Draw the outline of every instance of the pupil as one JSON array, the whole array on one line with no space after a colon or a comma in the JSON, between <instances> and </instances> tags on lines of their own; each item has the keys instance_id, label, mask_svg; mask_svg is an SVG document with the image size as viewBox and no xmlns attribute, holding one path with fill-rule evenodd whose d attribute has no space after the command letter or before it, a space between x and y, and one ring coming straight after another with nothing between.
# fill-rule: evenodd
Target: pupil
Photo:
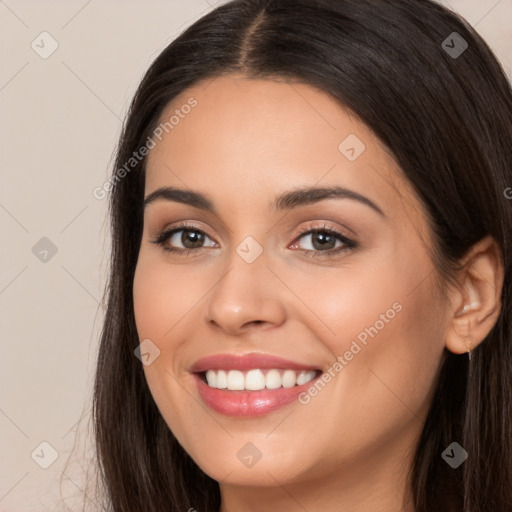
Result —
<instances>
[{"instance_id":1,"label":"pupil","mask_svg":"<svg viewBox=\"0 0 512 512\"><path fill-rule=\"evenodd\" d=\"M196 231L184 230L182 234L181 240L183 244L186 248L197 248L202 246L204 241L204 235Z\"/></svg>"},{"instance_id":2,"label":"pupil","mask_svg":"<svg viewBox=\"0 0 512 512\"><path fill-rule=\"evenodd\" d=\"M321 249L326 249L334 248L333 241L335 244L335 240L333 236L324 232L317 232L313 237L313 245L316 249L320 248ZM315 242L319 242L319 246L317 247ZM333 246L326 247L326 246L330 244Z\"/></svg>"}]
</instances>

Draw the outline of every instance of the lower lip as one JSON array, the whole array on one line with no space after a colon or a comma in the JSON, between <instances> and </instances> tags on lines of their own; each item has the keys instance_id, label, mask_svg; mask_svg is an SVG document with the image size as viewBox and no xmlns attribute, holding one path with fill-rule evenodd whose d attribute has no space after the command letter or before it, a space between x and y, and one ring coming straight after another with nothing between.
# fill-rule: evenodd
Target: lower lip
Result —
<instances>
[{"instance_id":1,"label":"lower lip","mask_svg":"<svg viewBox=\"0 0 512 512\"><path fill-rule=\"evenodd\" d=\"M278 410L294 401L298 401L298 395L308 389L320 376L320 375L305 384L288 388L281 387L273 390L249 391L235 391L213 388L207 385L198 374L194 374L197 384L199 393L203 401L212 409L227 416L240 417L255 417L265 415Z\"/></svg>"}]
</instances>

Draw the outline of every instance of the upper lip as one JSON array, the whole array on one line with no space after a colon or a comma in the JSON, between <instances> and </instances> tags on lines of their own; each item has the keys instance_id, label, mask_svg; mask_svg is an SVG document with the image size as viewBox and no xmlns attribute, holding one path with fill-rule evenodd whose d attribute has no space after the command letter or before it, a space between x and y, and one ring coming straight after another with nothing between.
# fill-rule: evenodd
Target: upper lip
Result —
<instances>
[{"instance_id":1,"label":"upper lip","mask_svg":"<svg viewBox=\"0 0 512 512\"><path fill-rule=\"evenodd\" d=\"M190 371L194 373L199 373L210 369L229 370L239 370L241 371L255 369L290 369L299 371L318 370L319 368L311 365L303 364L290 360L262 353L235 354L226 353L214 355L199 359L191 366Z\"/></svg>"}]
</instances>

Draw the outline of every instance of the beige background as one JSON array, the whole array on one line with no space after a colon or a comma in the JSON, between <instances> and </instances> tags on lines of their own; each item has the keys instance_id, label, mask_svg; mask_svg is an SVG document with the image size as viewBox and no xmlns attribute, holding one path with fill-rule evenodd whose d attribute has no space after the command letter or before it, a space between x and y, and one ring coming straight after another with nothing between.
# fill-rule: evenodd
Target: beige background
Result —
<instances>
[{"instance_id":1,"label":"beige background","mask_svg":"<svg viewBox=\"0 0 512 512\"><path fill-rule=\"evenodd\" d=\"M141 76L155 56L188 25L219 3L213 0L111 1L90 0L50 2L0 0L0 33L3 65L0 73L1 157L0 220L2 229L0 292L2 355L0 362L0 508L1 512L64 511L60 498L59 479L69 507L74 510L73 501L82 496L84 485L80 467L83 456L65 466L76 440L76 454L86 451L92 377L103 310L99 305L105 280L109 245L105 220L107 203L94 198L91 191L104 183L127 107ZM454 0L444 3L462 14L486 38L512 77L512 0ZM40 443L49 443L59 456L47 470L39 466L51 462L51 448ZM38 242L46 236L57 250L53 256L45 241ZM47 59L42 58L53 46L59 46Z\"/></svg>"}]
</instances>

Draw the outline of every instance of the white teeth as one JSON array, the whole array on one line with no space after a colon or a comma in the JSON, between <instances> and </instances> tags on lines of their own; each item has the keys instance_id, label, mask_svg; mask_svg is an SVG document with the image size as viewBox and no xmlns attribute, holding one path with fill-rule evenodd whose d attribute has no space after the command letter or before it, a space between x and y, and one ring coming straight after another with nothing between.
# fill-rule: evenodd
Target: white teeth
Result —
<instances>
[{"instance_id":1,"label":"white teeth","mask_svg":"<svg viewBox=\"0 0 512 512\"><path fill-rule=\"evenodd\" d=\"M206 373L206 377L208 385L211 387L216 387L216 383L217 377L216 372L215 372L212 370L208 370Z\"/></svg>"},{"instance_id":2,"label":"white teeth","mask_svg":"<svg viewBox=\"0 0 512 512\"><path fill-rule=\"evenodd\" d=\"M235 370L231 370L227 375L227 388L230 390L243 390L245 382L244 375L241 371Z\"/></svg>"},{"instance_id":3,"label":"white teeth","mask_svg":"<svg viewBox=\"0 0 512 512\"><path fill-rule=\"evenodd\" d=\"M217 373L216 384L215 388L216 387L220 389L226 389L227 387L227 375L225 371L220 369Z\"/></svg>"},{"instance_id":4,"label":"white teeth","mask_svg":"<svg viewBox=\"0 0 512 512\"><path fill-rule=\"evenodd\" d=\"M290 388L296 385L302 385L314 379L316 375L315 370L297 372L292 370L282 370L274 369L266 370L255 369L244 372L236 370L224 371L226 370L210 370L206 371L206 379L209 386L213 388L235 390L245 390L256 391L266 389Z\"/></svg>"},{"instance_id":5,"label":"white teeth","mask_svg":"<svg viewBox=\"0 0 512 512\"><path fill-rule=\"evenodd\" d=\"M281 387L281 376L278 370L273 369L268 371L265 377L265 387L268 389L276 389L280 387Z\"/></svg>"},{"instance_id":6,"label":"white teeth","mask_svg":"<svg viewBox=\"0 0 512 512\"><path fill-rule=\"evenodd\" d=\"M295 386L296 382L296 373L292 370L286 370L282 376L281 379L283 388L289 388Z\"/></svg>"},{"instance_id":7,"label":"white teeth","mask_svg":"<svg viewBox=\"0 0 512 512\"><path fill-rule=\"evenodd\" d=\"M302 385L310 381L312 378L310 375L311 372L301 371L297 376L297 385Z\"/></svg>"},{"instance_id":8,"label":"white teeth","mask_svg":"<svg viewBox=\"0 0 512 512\"><path fill-rule=\"evenodd\" d=\"M257 369L248 371L245 377L245 389L250 390L261 390L265 388L265 377L261 370Z\"/></svg>"}]
</instances>

